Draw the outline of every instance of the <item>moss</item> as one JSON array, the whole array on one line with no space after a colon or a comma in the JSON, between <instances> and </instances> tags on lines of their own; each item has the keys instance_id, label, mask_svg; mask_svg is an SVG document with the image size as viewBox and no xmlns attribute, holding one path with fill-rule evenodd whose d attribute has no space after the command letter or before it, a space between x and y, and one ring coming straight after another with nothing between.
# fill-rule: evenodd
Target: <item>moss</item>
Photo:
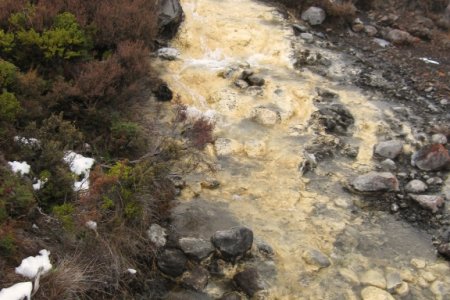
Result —
<instances>
[{"instance_id":1,"label":"moss","mask_svg":"<svg viewBox=\"0 0 450 300\"><path fill-rule=\"evenodd\" d=\"M0 238L0 255L5 257L9 257L13 255L15 252L16 248L16 244L13 236L11 235L13 234L6 234L5 236L1 237Z\"/></svg>"},{"instance_id":2,"label":"moss","mask_svg":"<svg viewBox=\"0 0 450 300\"><path fill-rule=\"evenodd\" d=\"M125 207L124 214L125 218L130 219L128 220L136 219L140 217L142 213L142 210L138 202L133 201L128 203L127 203Z\"/></svg>"},{"instance_id":3,"label":"moss","mask_svg":"<svg viewBox=\"0 0 450 300\"><path fill-rule=\"evenodd\" d=\"M75 225L73 215L75 209L73 205L74 204L67 203L63 203L65 204L54 206L53 207L53 213L58 219L62 224L64 229L70 232L74 231Z\"/></svg>"},{"instance_id":4,"label":"moss","mask_svg":"<svg viewBox=\"0 0 450 300\"><path fill-rule=\"evenodd\" d=\"M6 91L2 91L4 92L0 94L0 120L12 122L14 122L18 113L20 112L21 108L19 103L14 94Z\"/></svg>"}]
</instances>

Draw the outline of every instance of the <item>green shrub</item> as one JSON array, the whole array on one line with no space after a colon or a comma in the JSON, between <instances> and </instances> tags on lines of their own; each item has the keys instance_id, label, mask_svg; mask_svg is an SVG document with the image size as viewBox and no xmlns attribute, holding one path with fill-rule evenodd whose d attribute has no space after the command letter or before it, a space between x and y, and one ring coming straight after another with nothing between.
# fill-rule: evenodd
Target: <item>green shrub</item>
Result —
<instances>
[{"instance_id":1,"label":"green shrub","mask_svg":"<svg viewBox=\"0 0 450 300\"><path fill-rule=\"evenodd\" d=\"M6 91L2 91L4 93L0 94L0 120L6 121L9 122L14 122L18 113L20 112L21 108L19 103L17 99L13 93L10 93Z\"/></svg>"},{"instance_id":2,"label":"green shrub","mask_svg":"<svg viewBox=\"0 0 450 300\"><path fill-rule=\"evenodd\" d=\"M21 177L17 176L5 167L1 167L0 170L0 222L4 221L9 216L13 217L25 214L32 208L35 203L32 187L30 183L24 181Z\"/></svg>"},{"instance_id":3,"label":"green shrub","mask_svg":"<svg viewBox=\"0 0 450 300\"><path fill-rule=\"evenodd\" d=\"M15 251L16 247L15 241L13 236L11 235L13 234L7 234L4 236L0 237L0 255L4 257L8 257L13 255Z\"/></svg>"},{"instance_id":4,"label":"green shrub","mask_svg":"<svg viewBox=\"0 0 450 300\"><path fill-rule=\"evenodd\" d=\"M17 76L17 67L13 64L4 60L0 60L0 89L3 88L7 88L14 84L16 80Z\"/></svg>"},{"instance_id":5,"label":"green shrub","mask_svg":"<svg viewBox=\"0 0 450 300\"><path fill-rule=\"evenodd\" d=\"M15 39L14 34L10 33L6 33L3 29L0 29L0 53L2 53L2 52L6 54L11 52L14 48L15 46Z\"/></svg>"},{"instance_id":6,"label":"green shrub","mask_svg":"<svg viewBox=\"0 0 450 300\"><path fill-rule=\"evenodd\" d=\"M62 224L64 229L68 231L73 231L75 227L74 218L73 214L75 210L73 204L67 203L63 203L65 204L54 206L53 209L53 213L58 219Z\"/></svg>"}]
</instances>

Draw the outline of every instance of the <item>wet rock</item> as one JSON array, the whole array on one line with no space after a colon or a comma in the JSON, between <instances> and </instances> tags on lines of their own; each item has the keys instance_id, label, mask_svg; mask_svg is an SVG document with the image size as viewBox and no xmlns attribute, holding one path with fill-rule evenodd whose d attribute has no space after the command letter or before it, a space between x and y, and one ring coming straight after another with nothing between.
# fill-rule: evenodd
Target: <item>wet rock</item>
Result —
<instances>
[{"instance_id":1,"label":"wet rock","mask_svg":"<svg viewBox=\"0 0 450 300\"><path fill-rule=\"evenodd\" d=\"M159 34L162 38L169 39L174 37L182 21L183 17L183 12L181 4L178 0L163 0L159 2L160 4L158 20L158 24Z\"/></svg>"},{"instance_id":2,"label":"wet rock","mask_svg":"<svg viewBox=\"0 0 450 300\"><path fill-rule=\"evenodd\" d=\"M426 183L429 185L440 185L444 182L443 181L440 177L434 177L427 179Z\"/></svg>"},{"instance_id":3,"label":"wet rock","mask_svg":"<svg viewBox=\"0 0 450 300\"><path fill-rule=\"evenodd\" d=\"M381 289L386 289L386 280L383 273L379 270L369 270L363 274L360 279L360 282L365 285L369 285L380 288Z\"/></svg>"},{"instance_id":4,"label":"wet rock","mask_svg":"<svg viewBox=\"0 0 450 300\"><path fill-rule=\"evenodd\" d=\"M365 33L369 36L372 37L377 35L378 31L375 26L370 25L366 25L364 28Z\"/></svg>"},{"instance_id":5,"label":"wet rock","mask_svg":"<svg viewBox=\"0 0 450 300\"><path fill-rule=\"evenodd\" d=\"M450 242L441 242L437 247L438 253L447 258L448 259L450 259Z\"/></svg>"},{"instance_id":6,"label":"wet rock","mask_svg":"<svg viewBox=\"0 0 450 300\"><path fill-rule=\"evenodd\" d=\"M421 193L427 190L428 188L428 187L425 183L420 180L411 180L405 187L405 191L409 193Z\"/></svg>"},{"instance_id":7,"label":"wet rock","mask_svg":"<svg viewBox=\"0 0 450 300\"><path fill-rule=\"evenodd\" d=\"M412 266L416 268L417 269L421 269L425 268L426 264L426 262L425 261L421 259L413 258L410 262Z\"/></svg>"},{"instance_id":8,"label":"wet rock","mask_svg":"<svg viewBox=\"0 0 450 300\"><path fill-rule=\"evenodd\" d=\"M449 154L447 150L443 145L439 144L431 144L433 145L428 145L422 148L418 151L413 154L411 160L412 165L417 167L422 170L427 171L432 171L442 169L446 167L450 164L450 158Z\"/></svg>"},{"instance_id":9,"label":"wet rock","mask_svg":"<svg viewBox=\"0 0 450 300\"><path fill-rule=\"evenodd\" d=\"M314 249L310 249L305 251L302 256L306 263L313 265L320 268L325 268L330 266L331 262L329 258L324 254L318 250Z\"/></svg>"},{"instance_id":10,"label":"wet rock","mask_svg":"<svg viewBox=\"0 0 450 300\"><path fill-rule=\"evenodd\" d=\"M305 32L306 33L301 33L300 36L302 39L309 43L312 43L314 41L314 37L311 33Z\"/></svg>"},{"instance_id":11,"label":"wet rock","mask_svg":"<svg viewBox=\"0 0 450 300\"><path fill-rule=\"evenodd\" d=\"M179 243L180 247L186 255L191 257L198 261L201 261L209 256L214 250L214 248L210 241L198 238L187 237L179 239Z\"/></svg>"},{"instance_id":12,"label":"wet rock","mask_svg":"<svg viewBox=\"0 0 450 300\"><path fill-rule=\"evenodd\" d=\"M301 16L302 20L306 21L311 25L318 25L322 24L326 17L326 15L325 11L321 8L312 6L307 9L307 10L303 12Z\"/></svg>"},{"instance_id":13,"label":"wet rock","mask_svg":"<svg viewBox=\"0 0 450 300\"><path fill-rule=\"evenodd\" d=\"M173 92L170 89L167 84L163 83L164 84L160 84L156 90L155 89L154 94L157 100L163 102L164 102L172 100L173 96Z\"/></svg>"},{"instance_id":14,"label":"wet rock","mask_svg":"<svg viewBox=\"0 0 450 300\"><path fill-rule=\"evenodd\" d=\"M174 277L180 276L184 272L186 267L187 259L183 252L177 249L165 249L157 258L157 266L163 273L168 275Z\"/></svg>"},{"instance_id":15,"label":"wet rock","mask_svg":"<svg viewBox=\"0 0 450 300\"><path fill-rule=\"evenodd\" d=\"M257 75L251 75L247 77L246 80L251 86L263 86L265 83L265 79Z\"/></svg>"},{"instance_id":16,"label":"wet rock","mask_svg":"<svg viewBox=\"0 0 450 300\"><path fill-rule=\"evenodd\" d=\"M381 289L376 287L371 286L364 288L361 292L361 296L363 300L395 300L395 299L392 295L385 291Z\"/></svg>"},{"instance_id":17,"label":"wet rock","mask_svg":"<svg viewBox=\"0 0 450 300\"><path fill-rule=\"evenodd\" d=\"M320 123L324 126L327 132L332 133L345 133L349 127L354 123L354 118L351 114L349 110L340 104L332 104L326 107L321 108L316 112L313 113L312 117L318 119Z\"/></svg>"},{"instance_id":18,"label":"wet rock","mask_svg":"<svg viewBox=\"0 0 450 300\"><path fill-rule=\"evenodd\" d=\"M433 144L446 144L447 142L447 137L443 134L439 134L441 133L432 135L431 140Z\"/></svg>"},{"instance_id":19,"label":"wet rock","mask_svg":"<svg viewBox=\"0 0 450 300\"><path fill-rule=\"evenodd\" d=\"M175 60L180 56L180 52L176 49L175 48L165 47L167 48L162 48L158 49L157 54L157 56L163 59L168 60L170 61Z\"/></svg>"},{"instance_id":20,"label":"wet rock","mask_svg":"<svg viewBox=\"0 0 450 300\"><path fill-rule=\"evenodd\" d=\"M200 184L202 188L207 189L211 189L211 190L219 188L220 184L221 183L217 180L215 179L209 179L205 181L202 181Z\"/></svg>"},{"instance_id":21,"label":"wet rock","mask_svg":"<svg viewBox=\"0 0 450 300\"><path fill-rule=\"evenodd\" d=\"M391 45L390 42L387 41L383 39L378 38L374 38L373 41L375 43L380 46L380 47L385 48Z\"/></svg>"},{"instance_id":22,"label":"wet rock","mask_svg":"<svg viewBox=\"0 0 450 300\"><path fill-rule=\"evenodd\" d=\"M430 291L436 296L436 299L442 299L450 294L450 287L446 284L443 282L439 280L433 282L430 287Z\"/></svg>"},{"instance_id":23,"label":"wet rock","mask_svg":"<svg viewBox=\"0 0 450 300\"><path fill-rule=\"evenodd\" d=\"M395 272L391 273L388 273L386 277L386 286L387 290L391 292L393 291L402 285L403 282L399 273Z\"/></svg>"},{"instance_id":24,"label":"wet rock","mask_svg":"<svg viewBox=\"0 0 450 300\"><path fill-rule=\"evenodd\" d=\"M255 268L248 268L243 271L236 274L233 278L233 280L237 287L245 293L250 297L252 297L259 291L263 290L264 288L259 278L259 274Z\"/></svg>"},{"instance_id":25,"label":"wet rock","mask_svg":"<svg viewBox=\"0 0 450 300\"><path fill-rule=\"evenodd\" d=\"M382 169L386 171L393 171L397 169L397 165L396 164L393 160L389 159L387 159L383 161L380 163L381 170Z\"/></svg>"},{"instance_id":26,"label":"wet rock","mask_svg":"<svg viewBox=\"0 0 450 300\"><path fill-rule=\"evenodd\" d=\"M240 143L235 140L226 138L218 138L215 142L215 146L216 152L218 156L226 156L238 153L242 150L242 146Z\"/></svg>"},{"instance_id":27,"label":"wet rock","mask_svg":"<svg viewBox=\"0 0 450 300\"><path fill-rule=\"evenodd\" d=\"M239 79L235 81L234 84L236 86L241 89L246 89L249 85L246 81L242 79Z\"/></svg>"},{"instance_id":28,"label":"wet rock","mask_svg":"<svg viewBox=\"0 0 450 300\"><path fill-rule=\"evenodd\" d=\"M279 122L280 121L280 117L279 113L269 108L263 107L256 107L258 108L254 108L251 114L254 121L262 125L267 126L273 126Z\"/></svg>"},{"instance_id":29,"label":"wet rock","mask_svg":"<svg viewBox=\"0 0 450 300\"><path fill-rule=\"evenodd\" d=\"M384 141L379 143L375 146L374 152L375 154L385 158L394 159L402 152L403 148L403 142L398 140L392 140L388 141Z\"/></svg>"},{"instance_id":30,"label":"wet rock","mask_svg":"<svg viewBox=\"0 0 450 300\"><path fill-rule=\"evenodd\" d=\"M231 293L227 293L222 296L219 300L241 300L244 298L237 292L229 292Z\"/></svg>"},{"instance_id":31,"label":"wet rock","mask_svg":"<svg viewBox=\"0 0 450 300\"><path fill-rule=\"evenodd\" d=\"M309 32L308 31L308 27L307 27L303 25L297 24L293 24L292 26L295 34L298 35L301 33Z\"/></svg>"},{"instance_id":32,"label":"wet rock","mask_svg":"<svg viewBox=\"0 0 450 300\"><path fill-rule=\"evenodd\" d=\"M408 283L404 282L402 282L395 290L395 294L399 295L400 297L404 297L408 295L410 291Z\"/></svg>"},{"instance_id":33,"label":"wet rock","mask_svg":"<svg viewBox=\"0 0 450 300\"><path fill-rule=\"evenodd\" d=\"M409 44L414 42L416 39L411 35L408 32L397 29L392 29L387 33L386 38L386 39L394 44L399 45Z\"/></svg>"},{"instance_id":34,"label":"wet rock","mask_svg":"<svg viewBox=\"0 0 450 300\"><path fill-rule=\"evenodd\" d=\"M263 241L258 241L256 244L258 251L258 252L267 257L271 257L275 254L273 249L270 245Z\"/></svg>"},{"instance_id":35,"label":"wet rock","mask_svg":"<svg viewBox=\"0 0 450 300\"><path fill-rule=\"evenodd\" d=\"M340 270L339 268L339 273L345 280L351 284L356 286L360 284L360 282L356 273L349 269L345 268L341 268Z\"/></svg>"},{"instance_id":36,"label":"wet rock","mask_svg":"<svg viewBox=\"0 0 450 300\"><path fill-rule=\"evenodd\" d=\"M211 300L213 299L206 294L201 292L198 292L186 290L184 291L172 291L166 295L165 300Z\"/></svg>"},{"instance_id":37,"label":"wet rock","mask_svg":"<svg viewBox=\"0 0 450 300\"><path fill-rule=\"evenodd\" d=\"M369 172L369 173L356 177L350 184L351 188L358 192L383 192L398 191L398 181L396 177L392 173L386 172Z\"/></svg>"},{"instance_id":38,"label":"wet rock","mask_svg":"<svg viewBox=\"0 0 450 300\"><path fill-rule=\"evenodd\" d=\"M410 198L417 202L419 205L435 213L439 210L439 208L443 206L445 202L445 198L443 196L433 195L417 195L409 194Z\"/></svg>"},{"instance_id":39,"label":"wet rock","mask_svg":"<svg viewBox=\"0 0 450 300\"><path fill-rule=\"evenodd\" d=\"M187 288L191 289L195 291L203 291L205 287L206 287L208 283L209 275L208 271L202 267L198 266L195 266L192 270L186 271L183 275L181 279L182 284Z\"/></svg>"},{"instance_id":40,"label":"wet rock","mask_svg":"<svg viewBox=\"0 0 450 300\"><path fill-rule=\"evenodd\" d=\"M217 231L212 237L212 242L215 247L220 253L223 258L229 261L235 261L244 255L248 251L251 249L253 241L253 232L249 229L245 227L235 227L229 230L225 230Z\"/></svg>"},{"instance_id":41,"label":"wet rock","mask_svg":"<svg viewBox=\"0 0 450 300\"><path fill-rule=\"evenodd\" d=\"M254 97L259 97L264 95L264 91L262 87L256 86L249 86L245 91L246 94L251 96Z\"/></svg>"},{"instance_id":42,"label":"wet rock","mask_svg":"<svg viewBox=\"0 0 450 300\"><path fill-rule=\"evenodd\" d=\"M159 225L157 224L152 224L148 230L147 231L147 235L151 242L157 247L163 247L166 243L167 234L167 230Z\"/></svg>"}]
</instances>

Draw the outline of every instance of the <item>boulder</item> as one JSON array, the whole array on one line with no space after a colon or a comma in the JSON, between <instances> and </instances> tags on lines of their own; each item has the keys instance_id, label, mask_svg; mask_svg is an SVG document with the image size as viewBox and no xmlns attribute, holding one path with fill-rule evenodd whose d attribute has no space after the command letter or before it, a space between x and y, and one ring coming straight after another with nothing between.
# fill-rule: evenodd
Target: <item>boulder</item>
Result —
<instances>
[{"instance_id":1,"label":"boulder","mask_svg":"<svg viewBox=\"0 0 450 300\"><path fill-rule=\"evenodd\" d=\"M198 266L195 266L192 270L186 271L183 275L181 279L182 284L187 288L200 292L204 290L208 283L209 275L208 271L202 267Z\"/></svg>"},{"instance_id":2,"label":"boulder","mask_svg":"<svg viewBox=\"0 0 450 300\"><path fill-rule=\"evenodd\" d=\"M312 43L314 41L314 37L311 33L305 32L306 33L301 33L300 36L302 39L309 43Z\"/></svg>"},{"instance_id":3,"label":"boulder","mask_svg":"<svg viewBox=\"0 0 450 300\"><path fill-rule=\"evenodd\" d=\"M220 253L222 257L226 260L231 261L235 261L244 255L248 251L251 249L253 241L253 232L249 229L245 227L234 227L234 228L227 230L216 231L212 237L212 242L215 247Z\"/></svg>"},{"instance_id":4,"label":"boulder","mask_svg":"<svg viewBox=\"0 0 450 300\"><path fill-rule=\"evenodd\" d=\"M166 48L162 48L158 49L157 54L157 56L163 59L168 60L170 61L175 60L179 57L180 53L177 49L173 48L165 47Z\"/></svg>"},{"instance_id":5,"label":"boulder","mask_svg":"<svg viewBox=\"0 0 450 300\"><path fill-rule=\"evenodd\" d=\"M354 190L358 192L383 192L398 191L399 185L397 178L391 173L387 172L370 172L363 175L358 176L350 182L350 187Z\"/></svg>"},{"instance_id":6,"label":"boulder","mask_svg":"<svg viewBox=\"0 0 450 300\"><path fill-rule=\"evenodd\" d=\"M431 144L433 145L428 145L422 148L418 151L413 154L411 160L411 164L418 167L420 169L426 171L433 171L442 169L446 167L450 164L450 157L447 149L441 144Z\"/></svg>"},{"instance_id":7,"label":"boulder","mask_svg":"<svg viewBox=\"0 0 450 300\"><path fill-rule=\"evenodd\" d=\"M324 254L318 250L312 249L305 251L302 256L306 263L310 264L308 265L313 265L319 268L325 268L330 266L331 262L329 258Z\"/></svg>"},{"instance_id":8,"label":"boulder","mask_svg":"<svg viewBox=\"0 0 450 300\"><path fill-rule=\"evenodd\" d=\"M249 84L249 85L254 86L262 86L266 83L265 82L264 78L261 77L257 75L251 75L247 77L246 80Z\"/></svg>"},{"instance_id":9,"label":"boulder","mask_svg":"<svg viewBox=\"0 0 450 300\"><path fill-rule=\"evenodd\" d=\"M179 0L163 0L158 3L160 3L158 21L158 29L160 37L166 39L170 39L174 37L183 19L183 12L182 7Z\"/></svg>"},{"instance_id":10,"label":"boulder","mask_svg":"<svg viewBox=\"0 0 450 300\"><path fill-rule=\"evenodd\" d=\"M174 277L180 276L184 272L186 268L187 258L181 250L177 249L165 249L157 258L157 265L160 270L165 274Z\"/></svg>"},{"instance_id":11,"label":"boulder","mask_svg":"<svg viewBox=\"0 0 450 300\"><path fill-rule=\"evenodd\" d=\"M326 17L326 15L325 11L321 8L312 6L307 9L307 10L303 12L301 16L302 20L306 21L311 25L319 25L323 23Z\"/></svg>"},{"instance_id":12,"label":"boulder","mask_svg":"<svg viewBox=\"0 0 450 300\"><path fill-rule=\"evenodd\" d=\"M411 35L408 32L397 29L392 29L387 33L386 38L386 39L394 44L398 45L409 44L413 43L416 39Z\"/></svg>"},{"instance_id":13,"label":"boulder","mask_svg":"<svg viewBox=\"0 0 450 300\"><path fill-rule=\"evenodd\" d=\"M348 109L343 106L343 105L335 103L325 107L321 108L317 111L313 113L312 117L318 119L320 123L324 126L326 131L330 133L345 133L349 127L354 123L354 118Z\"/></svg>"},{"instance_id":14,"label":"boulder","mask_svg":"<svg viewBox=\"0 0 450 300\"><path fill-rule=\"evenodd\" d=\"M179 240L179 244L184 253L198 261L201 261L209 256L214 250L214 248L210 241L198 238L188 237L184 237Z\"/></svg>"},{"instance_id":15,"label":"boulder","mask_svg":"<svg viewBox=\"0 0 450 300\"><path fill-rule=\"evenodd\" d=\"M443 206L445 202L445 198L443 196L435 195L417 195L409 194L410 198L417 202L419 205L435 213L439 210L439 208Z\"/></svg>"},{"instance_id":16,"label":"boulder","mask_svg":"<svg viewBox=\"0 0 450 300\"><path fill-rule=\"evenodd\" d=\"M363 300L395 300L395 298L389 293L379 288L371 286L364 288L361 292L361 296Z\"/></svg>"},{"instance_id":17,"label":"boulder","mask_svg":"<svg viewBox=\"0 0 450 300\"><path fill-rule=\"evenodd\" d=\"M409 193L421 193L427 190L428 186L423 182L420 180L411 180L405 187L405 191Z\"/></svg>"},{"instance_id":18,"label":"boulder","mask_svg":"<svg viewBox=\"0 0 450 300\"><path fill-rule=\"evenodd\" d=\"M263 107L255 107L251 113L252 119L259 124L266 126L273 126L279 122L281 118L278 112L275 111L269 108Z\"/></svg>"},{"instance_id":19,"label":"boulder","mask_svg":"<svg viewBox=\"0 0 450 300\"><path fill-rule=\"evenodd\" d=\"M264 289L262 283L260 282L259 275L256 269L254 268L248 268L243 271L236 274L233 278L233 280L237 287L245 293L250 297L253 297L257 292L262 290Z\"/></svg>"},{"instance_id":20,"label":"boulder","mask_svg":"<svg viewBox=\"0 0 450 300\"><path fill-rule=\"evenodd\" d=\"M398 140L391 140L387 141L384 141L379 143L375 146L374 151L375 154L384 158L394 159L402 152L403 148L403 142Z\"/></svg>"}]
</instances>

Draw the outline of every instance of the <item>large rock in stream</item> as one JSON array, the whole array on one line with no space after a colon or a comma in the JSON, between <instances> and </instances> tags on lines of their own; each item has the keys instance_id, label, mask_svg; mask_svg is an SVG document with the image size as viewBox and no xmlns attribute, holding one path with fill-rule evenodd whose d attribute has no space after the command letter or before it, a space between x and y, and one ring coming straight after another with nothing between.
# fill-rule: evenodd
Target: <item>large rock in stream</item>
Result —
<instances>
[{"instance_id":1,"label":"large rock in stream","mask_svg":"<svg viewBox=\"0 0 450 300\"><path fill-rule=\"evenodd\" d=\"M211 240L213 244L220 253L225 260L231 261L235 261L242 257L245 253L251 249L253 241L253 232L249 229L245 227L235 227L228 230L224 230L218 231L213 235Z\"/></svg>"},{"instance_id":2,"label":"large rock in stream","mask_svg":"<svg viewBox=\"0 0 450 300\"><path fill-rule=\"evenodd\" d=\"M250 297L252 297L259 291L264 289L263 285L260 280L259 275L256 269L254 268L248 268L243 271L238 273L234 276L233 280L237 287L245 293Z\"/></svg>"},{"instance_id":3,"label":"large rock in stream","mask_svg":"<svg viewBox=\"0 0 450 300\"><path fill-rule=\"evenodd\" d=\"M371 172L359 176L354 179L350 182L350 188L355 191L364 193L377 192L386 192L397 191L399 188L399 184L396 176L391 173L387 172Z\"/></svg>"},{"instance_id":4,"label":"large rock in stream","mask_svg":"<svg viewBox=\"0 0 450 300\"><path fill-rule=\"evenodd\" d=\"M427 171L433 171L442 169L450 165L450 158L448 150L441 144L434 144L425 146L418 151L413 154L411 160L411 164L417 167L422 170Z\"/></svg>"},{"instance_id":5,"label":"large rock in stream","mask_svg":"<svg viewBox=\"0 0 450 300\"><path fill-rule=\"evenodd\" d=\"M183 12L182 7L179 0L161 0L160 3L158 22L159 35L163 38L170 39L174 37L182 21L183 17Z\"/></svg>"}]
</instances>

